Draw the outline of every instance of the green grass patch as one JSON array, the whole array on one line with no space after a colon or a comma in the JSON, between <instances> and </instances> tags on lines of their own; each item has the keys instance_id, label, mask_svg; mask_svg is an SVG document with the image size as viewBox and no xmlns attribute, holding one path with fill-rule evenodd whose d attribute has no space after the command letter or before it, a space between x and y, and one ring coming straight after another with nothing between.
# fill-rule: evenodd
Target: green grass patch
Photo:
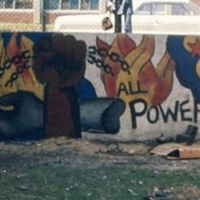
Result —
<instances>
[{"instance_id":1,"label":"green grass patch","mask_svg":"<svg viewBox=\"0 0 200 200\"><path fill-rule=\"evenodd\" d=\"M184 188L195 188L200 189L200 176L198 173L194 173L181 171L155 171L147 169L143 169L124 165L108 167L101 167L97 169L86 169L82 167L60 166L42 165L44 166L37 166L26 169L10 169L7 171L2 171L0 174L0 199L28 200L31 199L44 200L48 199L53 200L125 200L142 200L149 192L153 192L155 188ZM177 197L173 199L177 199Z\"/></svg>"}]
</instances>

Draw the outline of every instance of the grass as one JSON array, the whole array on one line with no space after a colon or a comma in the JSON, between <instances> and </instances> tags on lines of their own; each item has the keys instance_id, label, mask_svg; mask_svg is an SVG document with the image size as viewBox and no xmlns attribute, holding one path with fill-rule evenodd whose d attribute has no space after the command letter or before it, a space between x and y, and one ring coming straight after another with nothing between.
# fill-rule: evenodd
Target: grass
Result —
<instances>
[{"instance_id":1,"label":"grass","mask_svg":"<svg viewBox=\"0 0 200 200\"><path fill-rule=\"evenodd\" d=\"M2 171L0 174L0 200L27 200L31 199L44 200L106 200L142 200L149 192L152 193L156 187L159 188L166 188L172 190L178 195L178 189L183 188L179 193L183 193L187 188L196 188L197 192L200 188L200 174L196 173L177 171L170 172L162 171L156 172L152 170L133 167L125 165L105 167L103 167L96 169L86 169L82 167L75 167L54 165L42 165L25 169L10 169L7 171ZM199 198L187 198L190 199L196 200ZM199 193L193 195L198 197ZM173 199L178 200L177 196Z\"/></svg>"}]
</instances>

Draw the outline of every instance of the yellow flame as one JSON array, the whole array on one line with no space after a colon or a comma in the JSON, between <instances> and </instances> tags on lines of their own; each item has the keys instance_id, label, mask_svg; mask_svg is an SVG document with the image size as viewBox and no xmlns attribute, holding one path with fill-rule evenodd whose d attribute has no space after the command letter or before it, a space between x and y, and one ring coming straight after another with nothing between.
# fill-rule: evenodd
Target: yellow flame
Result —
<instances>
[{"instance_id":1,"label":"yellow flame","mask_svg":"<svg viewBox=\"0 0 200 200\"><path fill-rule=\"evenodd\" d=\"M28 68L26 73L29 74L28 80L26 83L23 79L22 74L19 74L17 79L13 82L12 86L6 86L6 84L10 79L12 75L12 74L16 72L16 67L12 62L12 64L8 69L4 69L4 70L3 74L0 79L0 96L2 96L9 93L19 91L17 90L29 91L33 93L38 97L43 100L43 86L37 82L37 81L32 70L32 67ZM4 41L2 36L0 34L0 67L6 68L4 66L5 61L12 58L14 56L19 54L19 52L30 51L30 58L28 61L27 65L32 66L32 56L33 52L32 51L33 41L24 35L21 37L20 46L17 45L17 41L16 38L17 36L15 32L11 37L11 38L8 44L7 49L4 45Z\"/></svg>"}]
</instances>

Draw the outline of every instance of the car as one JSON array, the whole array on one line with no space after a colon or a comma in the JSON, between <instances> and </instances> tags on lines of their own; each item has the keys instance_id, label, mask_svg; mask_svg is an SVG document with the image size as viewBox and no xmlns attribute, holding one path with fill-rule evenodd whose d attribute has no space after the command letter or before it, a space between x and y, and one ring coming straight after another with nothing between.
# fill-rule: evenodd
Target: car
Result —
<instances>
[{"instance_id":1,"label":"car","mask_svg":"<svg viewBox=\"0 0 200 200\"><path fill-rule=\"evenodd\" d=\"M189 34L196 35L200 35L200 7L193 3L189 0L133 0L132 32L138 34L162 34L185 35ZM59 32L75 32L82 33L86 32L93 33L114 33L114 26L108 30L103 30L101 24L102 20L105 16L109 16L114 25L114 14L103 13L105 14L80 14L74 15L60 16L55 20L54 31ZM122 18L122 31L124 24L123 22L124 20Z\"/></svg>"}]
</instances>

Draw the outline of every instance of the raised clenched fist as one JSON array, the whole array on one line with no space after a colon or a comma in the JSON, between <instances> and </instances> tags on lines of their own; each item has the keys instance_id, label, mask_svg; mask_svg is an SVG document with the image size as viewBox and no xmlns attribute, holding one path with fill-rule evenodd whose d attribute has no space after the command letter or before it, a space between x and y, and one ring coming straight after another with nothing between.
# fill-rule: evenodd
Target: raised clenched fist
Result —
<instances>
[{"instance_id":1,"label":"raised clenched fist","mask_svg":"<svg viewBox=\"0 0 200 200\"><path fill-rule=\"evenodd\" d=\"M36 77L40 83L52 84L53 85L58 85L61 87L67 87L77 85L82 78L84 74L85 68L86 46L85 41L77 41L74 36L70 35L65 36L61 34L57 34L52 37L45 37L35 44L33 48L34 54L34 65L33 69L35 73Z\"/></svg>"},{"instance_id":2,"label":"raised clenched fist","mask_svg":"<svg viewBox=\"0 0 200 200\"><path fill-rule=\"evenodd\" d=\"M40 83L45 85L45 95L44 100L45 104L44 121L45 133L47 137L58 136L64 135L70 137L81 137L80 128L80 115L79 110L78 97L76 91L76 87L81 80L84 76L85 69L86 49L86 45L84 41L77 41L74 36L70 35L56 34L50 37L45 37L34 44L33 49L33 70L37 79Z\"/></svg>"}]
</instances>

